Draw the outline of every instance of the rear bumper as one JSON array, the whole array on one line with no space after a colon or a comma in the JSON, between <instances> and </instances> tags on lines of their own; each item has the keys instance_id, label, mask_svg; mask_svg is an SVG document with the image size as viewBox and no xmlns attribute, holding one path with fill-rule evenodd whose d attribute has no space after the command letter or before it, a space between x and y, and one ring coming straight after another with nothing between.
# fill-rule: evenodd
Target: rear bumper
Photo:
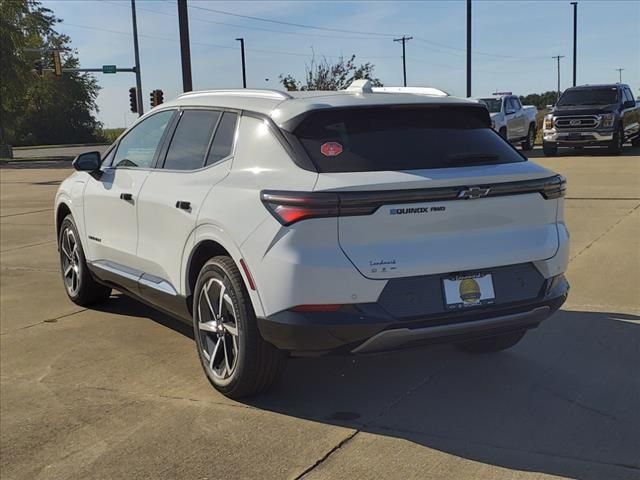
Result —
<instances>
[{"instance_id":1,"label":"rear bumper","mask_svg":"<svg viewBox=\"0 0 640 480\"><path fill-rule=\"evenodd\" d=\"M605 145L612 141L614 133L614 131L577 130L569 132L565 131L554 130L545 130L543 133L543 141L548 144L561 147L564 146L578 146ZM579 134L579 139L575 136Z\"/></svg>"},{"instance_id":2,"label":"rear bumper","mask_svg":"<svg viewBox=\"0 0 640 480\"><path fill-rule=\"evenodd\" d=\"M350 305L337 312L325 312L303 313L285 311L266 318L258 318L258 327L264 339L279 348L295 355L321 355L329 353L370 353L411 347L424 344L457 342L474 338L496 335L510 331L534 328L560 308L568 296L569 284L562 275L542 297L530 302L496 306L480 307L468 310L434 314L408 320L391 316L379 303Z\"/></svg>"}]
</instances>

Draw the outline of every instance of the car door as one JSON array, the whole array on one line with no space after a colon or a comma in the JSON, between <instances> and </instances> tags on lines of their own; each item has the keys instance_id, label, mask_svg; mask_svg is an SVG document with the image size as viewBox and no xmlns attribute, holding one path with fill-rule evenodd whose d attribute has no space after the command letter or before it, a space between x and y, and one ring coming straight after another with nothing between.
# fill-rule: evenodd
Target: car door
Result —
<instances>
[{"instance_id":1,"label":"car door","mask_svg":"<svg viewBox=\"0 0 640 480\"><path fill-rule=\"evenodd\" d=\"M525 136L524 125L525 121L522 107L518 98L513 96L508 98L509 106L509 111L512 112L508 121L508 131L510 139L519 139Z\"/></svg>"},{"instance_id":2,"label":"car door","mask_svg":"<svg viewBox=\"0 0 640 480\"><path fill-rule=\"evenodd\" d=\"M139 237L137 253L144 274L141 290L142 294L154 298L155 302L170 310L170 305L162 305L162 298L158 298L158 291L173 296L179 294L183 269L181 263L184 249L189 247L189 238L195 228L199 211L208 193L219 182L227 176L230 170L238 113L234 112L208 109L187 109L182 111L170 141L159 159L158 167L150 173L140 193L139 210Z\"/></svg>"},{"instance_id":3,"label":"car door","mask_svg":"<svg viewBox=\"0 0 640 480\"><path fill-rule=\"evenodd\" d=\"M631 88L625 87L622 89L623 99L623 122L625 133L625 138L628 139L637 135L640 130L640 111L636 104Z\"/></svg>"},{"instance_id":4,"label":"car door","mask_svg":"<svg viewBox=\"0 0 640 480\"><path fill-rule=\"evenodd\" d=\"M138 224L137 210L139 193L153 165L164 134L175 112L174 110L165 110L146 118L136 125L122 138L103 164L100 174L91 177L84 189L84 216L87 241L88 259L98 268L115 269L114 273L126 276L128 271L137 267L136 255Z\"/></svg>"}]
</instances>

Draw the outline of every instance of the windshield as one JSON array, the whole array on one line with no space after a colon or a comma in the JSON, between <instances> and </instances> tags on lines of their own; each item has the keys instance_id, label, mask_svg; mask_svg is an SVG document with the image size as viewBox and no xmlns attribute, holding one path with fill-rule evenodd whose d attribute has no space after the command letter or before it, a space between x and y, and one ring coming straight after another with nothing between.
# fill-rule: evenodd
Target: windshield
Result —
<instances>
[{"instance_id":1,"label":"windshield","mask_svg":"<svg viewBox=\"0 0 640 480\"><path fill-rule=\"evenodd\" d=\"M557 103L558 106L591 105L608 105L617 103L617 88L613 87L606 87L608 88L592 89L573 89L565 91Z\"/></svg>"},{"instance_id":2,"label":"windshield","mask_svg":"<svg viewBox=\"0 0 640 480\"><path fill-rule=\"evenodd\" d=\"M483 98L478 100L480 101L480 102L485 104L487 107L490 113L499 113L501 110L501 105L502 101L501 99L491 98Z\"/></svg>"},{"instance_id":3,"label":"windshield","mask_svg":"<svg viewBox=\"0 0 640 480\"><path fill-rule=\"evenodd\" d=\"M487 165L527 161L522 156L490 128L486 110L476 107L439 106L435 107L403 106L333 109L319 110L310 114L293 132L300 141L319 172L343 172L392 171L460 167L468 165Z\"/></svg>"}]
</instances>

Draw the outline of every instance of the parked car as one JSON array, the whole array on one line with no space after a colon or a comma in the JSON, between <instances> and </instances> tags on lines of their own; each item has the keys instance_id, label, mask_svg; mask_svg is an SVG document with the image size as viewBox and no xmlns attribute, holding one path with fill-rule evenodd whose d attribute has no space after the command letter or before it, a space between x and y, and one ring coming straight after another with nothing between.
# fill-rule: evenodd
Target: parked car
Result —
<instances>
[{"instance_id":1,"label":"parked car","mask_svg":"<svg viewBox=\"0 0 640 480\"><path fill-rule=\"evenodd\" d=\"M491 129L487 108L467 100L444 96L372 92L369 81L358 81L346 92L289 92L244 89L190 92L153 109L134 124L102 156L97 152L82 153L73 162L76 172L62 182L54 202L62 277L70 300L85 307L107 300L113 287L193 325L199 358L209 381L223 394L236 398L264 390L275 381L288 356L346 353L362 354L448 341L468 352L495 352L512 346L562 305L567 295L568 234L563 218L564 178L527 160Z\"/></svg>"},{"instance_id":2,"label":"parked car","mask_svg":"<svg viewBox=\"0 0 640 480\"><path fill-rule=\"evenodd\" d=\"M493 127L502 137L515 144L519 142L523 150L532 150L535 142L536 134L536 116L537 110L535 106L523 106L517 96L511 94L511 92L496 93L491 97L478 98L475 100L485 105L489 111Z\"/></svg>"},{"instance_id":3,"label":"parked car","mask_svg":"<svg viewBox=\"0 0 640 480\"><path fill-rule=\"evenodd\" d=\"M634 146L640 146L640 110L628 85L622 84L607 84L603 85L585 85L566 89L550 113L545 116L543 128L543 147L545 155L552 156L557 154L558 147L568 147L581 148L587 146L606 146L611 154L620 154L625 141L632 141Z\"/></svg>"}]
</instances>

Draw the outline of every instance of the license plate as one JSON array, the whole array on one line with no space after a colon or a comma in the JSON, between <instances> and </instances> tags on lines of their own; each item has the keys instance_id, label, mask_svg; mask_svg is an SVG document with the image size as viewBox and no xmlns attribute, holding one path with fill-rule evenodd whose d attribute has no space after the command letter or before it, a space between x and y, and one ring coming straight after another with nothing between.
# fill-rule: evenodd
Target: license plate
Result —
<instances>
[{"instance_id":1,"label":"license plate","mask_svg":"<svg viewBox=\"0 0 640 480\"><path fill-rule=\"evenodd\" d=\"M484 305L493 304L495 300L495 296L492 277L490 273L461 275L443 279L443 284L446 306L447 310L455 310Z\"/></svg>"},{"instance_id":2,"label":"license plate","mask_svg":"<svg viewBox=\"0 0 640 480\"><path fill-rule=\"evenodd\" d=\"M583 136L579 133L569 133L568 138L571 140L580 140L582 137Z\"/></svg>"}]
</instances>

